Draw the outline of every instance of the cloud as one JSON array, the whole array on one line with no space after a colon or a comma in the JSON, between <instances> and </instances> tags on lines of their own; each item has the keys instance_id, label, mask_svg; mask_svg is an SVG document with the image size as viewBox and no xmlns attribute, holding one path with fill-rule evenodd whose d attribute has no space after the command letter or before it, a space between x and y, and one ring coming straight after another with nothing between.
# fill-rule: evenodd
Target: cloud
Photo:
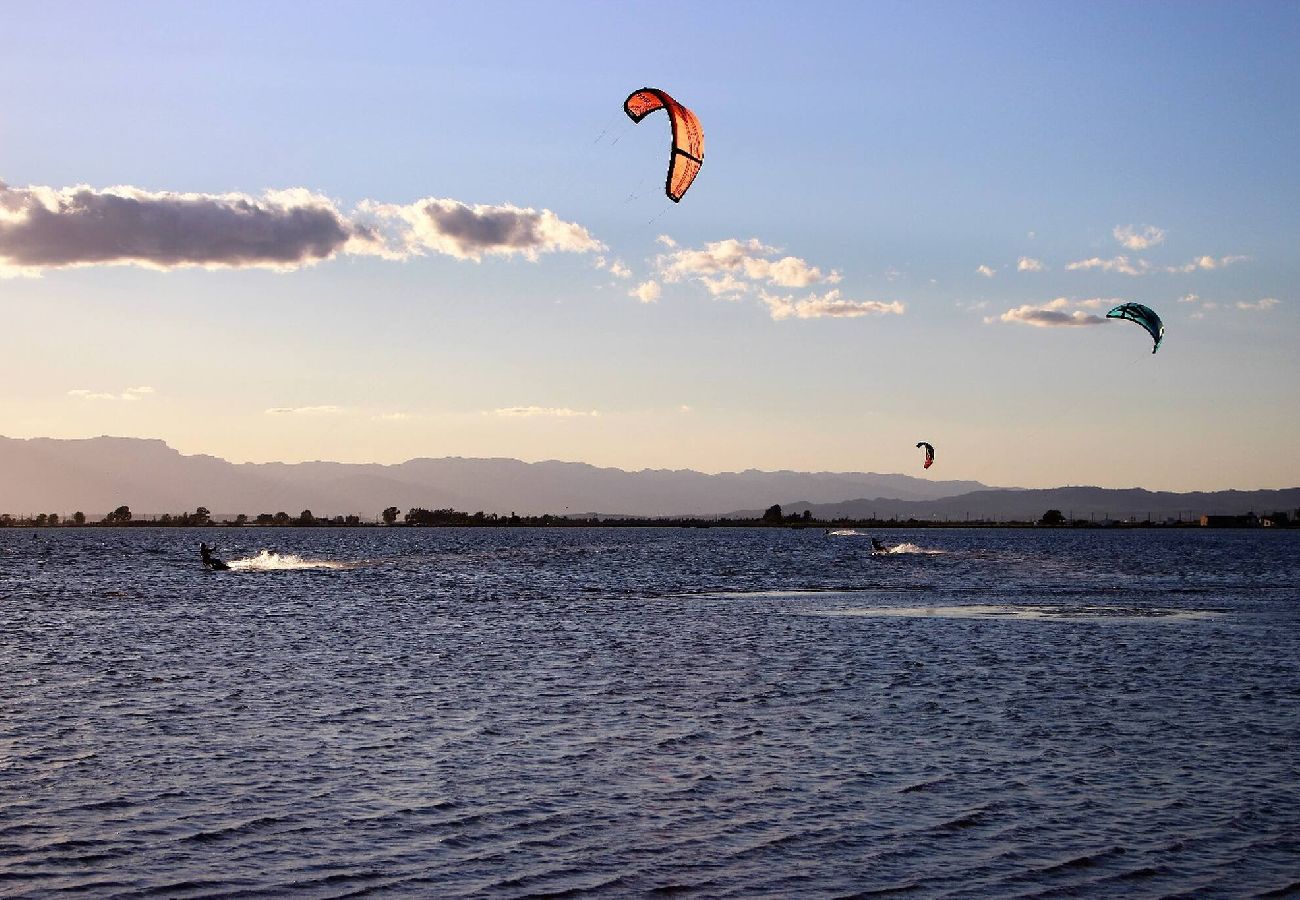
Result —
<instances>
[{"instance_id":1,"label":"cloud","mask_svg":"<svg viewBox=\"0 0 1300 900\"><path fill-rule=\"evenodd\" d=\"M1104 307L1112 307L1127 302L1121 298L1089 298L1082 300L1074 301L1074 305L1081 308L1092 309L1096 309Z\"/></svg>"},{"instance_id":2,"label":"cloud","mask_svg":"<svg viewBox=\"0 0 1300 900\"><path fill-rule=\"evenodd\" d=\"M1236 263L1249 260L1249 256L1239 255L1224 256L1216 258L1208 255L1199 257L1183 265L1166 267L1164 271L1171 273L1188 273L1200 270L1213 270L1226 267Z\"/></svg>"},{"instance_id":3,"label":"cloud","mask_svg":"<svg viewBox=\"0 0 1300 900\"><path fill-rule=\"evenodd\" d=\"M1280 301L1275 298L1263 298L1253 303L1244 301L1235 303L1236 309L1245 310L1261 311L1271 309L1279 305Z\"/></svg>"},{"instance_id":4,"label":"cloud","mask_svg":"<svg viewBox=\"0 0 1300 900\"><path fill-rule=\"evenodd\" d=\"M240 193L211 194L150 191L129 185L97 189L86 186L13 188L0 181L0 276L37 276L45 270L96 265L131 265L160 270L183 268L259 268L288 271L346 254L367 255L398 260L433 252L478 262L485 256L519 256L535 262L542 253L600 251L604 247L582 225L560 219L554 212L510 205L471 205L448 199L429 198L405 205L362 201L349 216L328 198L301 188L268 191L258 196ZM618 279L632 274L619 260L603 265Z\"/></svg>"},{"instance_id":5,"label":"cloud","mask_svg":"<svg viewBox=\"0 0 1300 900\"><path fill-rule=\"evenodd\" d=\"M1097 257L1072 262L1066 265L1067 271L1089 270L1096 269L1104 272L1131 275L1142 275L1150 270L1149 264L1144 260L1130 260L1128 256L1121 255L1108 259L1104 259Z\"/></svg>"},{"instance_id":6,"label":"cloud","mask_svg":"<svg viewBox=\"0 0 1300 900\"><path fill-rule=\"evenodd\" d=\"M259 267L285 271L329 259L341 251L356 252L379 251L378 237L369 229L350 222L329 199L303 189L269 191L258 197L237 193L217 194L153 192L125 185L99 190L83 185L60 189L36 186L14 189L0 182L0 274L39 274L41 270L96 265L133 265L162 270L184 267L229 268Z\"/></svg>"},{"instance_id":7,"label":"cloud","mask_svg":"<svg viewBox=\"0 0 1300 900\"><path fill-rule=\"evenodd\" d=\"M657 257L656 264L662 279L669 283L691 278L707 285L711 283L742 284L741 279L757 284L784 287L807 287L820 283L838 283L841 279L840 273L832 270L828 274L801 258L789 255L777 258L778 249L764 244L756 238L747 240L729 239L708 243L698 249L678 249L673 243L671 252ZM734 289L729 287L724 291L710 289L715 295Z\"/></svg>"},{"instance_id":8,"label":"cloud","mask_svg":"<svg viewBox=\"0 0 1300 900\"><path fill-rule=\"evenodd\" d=\"M1066 269L1071 271L1096 269L1105 272L1137 276L1144 275L1154 272L1163 272L1173 274L1183 274L1203 270L1211 270L1225 267L1246 260L1250 257L1238 255L1218 257L1202 256L1182 265L1159 267L1153 267L1144 259L1131 259L1123 254L1109 259L1095 257L1068 263Z\"/></svg>"},{"instance_id":9,"label":"cloud","mask_svg":"<svg viewBox=\"0 0 1300 900\"><path fill-rule=\"evenodd\" d=\"M659 283L653 280L647 280L628 292L630 296L637 298L641 302L647 304L657 302L660 297L662 292Z\"/></svg>"},{"instance_id":10,"label":"cloud","mask_svg":"<svg viewBox=\"0 0 1300 900\"><path fill-rule=\"evenodd\" d=\"M1027 324L1036 327L1071 327L1103 324L1107 321L1104 317L1087 313L1082 310L1066 311L1071 302L1067 298L1061 297L1039 306L1027 304L1008 310L997 317L988 317L984 320L987 325L997 321Z\"/></svg>"},{"instance_id":11,"label":"cloud","mask_svg":"<svg viewBox=\"0 0 1300 900\"><path fill-rule=\"evenodd\" d=\"M393 422L403 422L412 420L416 418L413 414L402 412L390 412L376 415L371 418L376 421Z\"/></svg>"},{"instance_id":12,"label":"cloud","mask_svg":"<svg viewBox=\"0 0 1300 900\"><path fill-rule=\"evenodd\" d=\"M336 405L318 405L314 406L269 408L264 411L268 414L283 415L329 415L341 413L343 408Z\"/></svg>"},{"instance_id":13,"label":"cloud","mask_svg":"<svg viewBox=\"0 0 1300 900\"><path fill-rule=\"evenodd\" d=\"M890 314L901 315L905 312L905 305L899 302L855 301L843 298L839 289L834 289L821 296L815 295L799 300L789 297L777 297L764 292L759 297L767 306L773 320L796 318L802 319L832 317L855 317Z\"/></svg>"},{"instance_id":14,"label":"cloud","mask_svg":"<svg viewBox=\"0 0 1300 900\"><path fill-rule=\"evenodd\" d=\"M470 205L451 199L427 198L408 205L362 203L361 211L399 229L395 239L398 255L412 255L432 251L464 260L480 261L485 255L518 256L534 261L543 253L560 252L584 253L602 250L604 246L580 225L562 220L551 211L505 205Z\"/></svg>"},{"instance_id":15,"label":"cloud","mask_svg":"<svg viewBox=\"0 0 1300 900\"><path fill-rule=\"evenodd\" d=\"M982 264L976 269L977 274L990 278L994 277L996 273L994 269L986 265Z\"/></svg>"},{"instance_id":16,"label":"cloud","mask_svg":"<svg viewBox=\"0 0 1300 900\"><path fill-rule=\"evenodd\" d=\"M677 242L671 237L665 234L657 235L656 242L670 248L674 248L678 246Z\"/></svg>"},{"instance_id":17,"label":"cloud","mask_svg":"<svg viewBox=\"0 0 1300 900\"><path fill-rule=\"evenodd\" d=\"M1177 302L1182 303L1196 303L1200 301L1200 297L1193 293L1189 293L1189 294L1179 297Z\"/></svg>"},{"instance_id":18,"label":"cloud","mask_svg":"<svg viewBox=\"0 0 1300 900\"><path fill-rule=\"evenodd\" d=\"M1023 256L1019 258L1017 265L1017 270L1021 271L1038 272L1043 271L1047 268L1040 260Z\"/></svg>"},{"instance_id":19,"label":"cloud","mask_svg":"<svg viewBox=\"0 0 1300 900\"><path fill-rule=\"evenodd\" d=\"M1114 237L1121 245L1130 250L1144 250L1162 243L1166 235L1163 229L1149 225L1124 225L1115 227L1112 232Z\"/></svg>"},{"instance_id":20,"label":"cloud","mask_svg":"<svg viewBox=\"0 0 1300 900\"><path fill-rule=\"evenodd\" d=\"M595 266L599 269L607 270L614 277L625 280L631 278L633 273L621 260L616 259L612 261L608 260L603 256L598 256L595 261Z\"/></svg>"},{"instance_id":21,"label":"cloud","mask_svg":"<svg viewBox=\"0 0 1300 900\"><path fill-rule=\"evenodd\" d=\"M94 391L87 389L74 389L67 392L68 396L90 401L136 401L145 396L155 393L154 388L147 386L141 386L124 389L125 391L118 393Z\"/></svg>"},{"instance_id":22,"label":"cloud","mask_svg":"<svg viewBox=\"0 0 1300 900\"><path fill-rule=\"evenodd\" d=\"M597 417L601 414L597 410L583 411L566 408L529 406L525 407L517 407L499 408L491 411L492 415L507 417L553 417L562 418L585 417Z\"/></svg>"},{"instance_id":23,"label":"cloud","mask_svg":"<svg viewBox=\"0 0 1300 900\"><path fill-rule=\"evenodd\" d=\"M706 289L711 296L727 299L739 299L750 289L751 285L730 273L726 273L717 277L702 277L697 280Z\"/></svg>"}]
</instances>

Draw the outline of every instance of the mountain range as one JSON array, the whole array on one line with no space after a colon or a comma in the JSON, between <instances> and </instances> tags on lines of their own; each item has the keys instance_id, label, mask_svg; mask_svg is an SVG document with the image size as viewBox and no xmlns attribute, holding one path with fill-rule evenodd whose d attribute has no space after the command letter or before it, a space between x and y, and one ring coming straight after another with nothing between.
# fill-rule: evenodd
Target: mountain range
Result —
<instances>
[{"instance_id":1,"label":"mountain range","mask_svg":"<svg viewBox=\"0 0 1300 900\"><path fill-rule=\"evenodd\" d=\"M210 455L184 455L160 440L103 436L89 439L0 438L0 514L83 511L92 519L125 504L138 516L186 512L204 505L217 516L311 510L315 516L355 514L372 521L385 507L453 508L468 512L626 516L756 516L776 502L788 513L809 510L819 519L889 517L960 521L965 518L1035 519L1052 507L1076 518L1189 517L1300 508L1300 489L1179 493L1075 487L1034 490L990 487L975 481L936 481L898 474L773 471L750 470L712 474L689 470L623 470L562 461L525 462L506 458L419 458L392 465L325 462L236 464Z\"/></svg>"},{"instance_id":2,"label":"mountain range","mask_svg":"<svg viewBox=\"0 0 1300 900\"><path fill-rule=\"evenodd\" d=\"M624 470L571 462L549 461L529 463L513 459L422 458L391 465L325 462L236 464L208 455L183 455L160 440L111 437L84 439L0 439L0 511L15 514L82 511L94 517L126 504L137 515L184 512L203 505L216 514L312 511L315 516L357 513L368 520L388 506L438 508L518 514L711 515L747 506L802 500L815 503L832 503L855 498L882 496L915 501L933 500L988 487L975 481L934 481L901 475L865 473L819 473L747 471L710 474L689 470Z\"/></svg>"}]
</instances>

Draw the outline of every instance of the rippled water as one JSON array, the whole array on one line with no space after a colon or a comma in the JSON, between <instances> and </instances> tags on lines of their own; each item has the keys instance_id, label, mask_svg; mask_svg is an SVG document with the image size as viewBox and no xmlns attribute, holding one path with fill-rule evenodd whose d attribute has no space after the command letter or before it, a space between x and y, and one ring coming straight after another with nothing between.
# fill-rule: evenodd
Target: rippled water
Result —
<instances>
[{"instance_id":1,"label":"rippled water","mask_svg":"<svg viewBox=\"0 0 1300 900\"><path fill-rule=\"evenodd\" d=\"M868 534L714 529L245 529L0 530L0 895L315 896L579 895L834 896L900 891L922 896L1241 896L1300 889L1300 532L960 530L879 531L899 551L873 557ZM233 571L200 569L198 541L215 543Z\"/></svg>"}]
</instances>

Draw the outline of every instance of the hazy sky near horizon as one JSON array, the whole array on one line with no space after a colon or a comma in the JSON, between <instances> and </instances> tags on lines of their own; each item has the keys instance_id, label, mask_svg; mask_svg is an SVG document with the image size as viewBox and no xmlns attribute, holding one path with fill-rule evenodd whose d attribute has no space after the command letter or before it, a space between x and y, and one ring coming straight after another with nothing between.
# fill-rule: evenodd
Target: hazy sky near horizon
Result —
<instances>
[{"instance_id":1,"label":"hazy sky near horizon","mask_svg":"<svg viewBox=\"0 0 1300 900\"><path fill-rule=\"evenodd\" d=\"M11 3L5 5L6 48L0 56L0 434L16 437L140 436L237 461L379 461L450 455L574 460L625 468L863 470L1034 487L1076 484L1182 490L1300 485L1300 54L1300 3L819 3L512 3ZM625 95L642 85L664 88L699 115L706 133L705 167L681 205L663 197L670 126L661 112L634 126L620 110ZM1159 353L1139 326L1100 318L1128 300L1155 307L1167 328ZM918 440L936 445L936 466L922 474Z\"/></svg>"}]
</instances>

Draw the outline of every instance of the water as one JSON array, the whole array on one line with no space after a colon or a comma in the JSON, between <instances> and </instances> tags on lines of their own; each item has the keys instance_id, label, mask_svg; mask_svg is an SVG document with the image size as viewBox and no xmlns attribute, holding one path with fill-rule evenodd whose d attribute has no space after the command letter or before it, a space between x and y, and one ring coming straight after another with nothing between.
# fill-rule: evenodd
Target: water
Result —
<instances>
[{"instance_id":1,"label":"water","mask_svg":"<svg viewBox=\"0 0 1300 900\"><path fill-rule=\"evenodd\" d=\"M0 896L204 896L531 896L565 894L825 897L900 891L920 896L1245 896L1300 889L1300 532L961 530L878 531L898 551L873 557L868 533L829 535L817 530L467 529L0 530ZM214 543L233 571L201 570L198 541Z\"/></svg>"}]
</instances>

